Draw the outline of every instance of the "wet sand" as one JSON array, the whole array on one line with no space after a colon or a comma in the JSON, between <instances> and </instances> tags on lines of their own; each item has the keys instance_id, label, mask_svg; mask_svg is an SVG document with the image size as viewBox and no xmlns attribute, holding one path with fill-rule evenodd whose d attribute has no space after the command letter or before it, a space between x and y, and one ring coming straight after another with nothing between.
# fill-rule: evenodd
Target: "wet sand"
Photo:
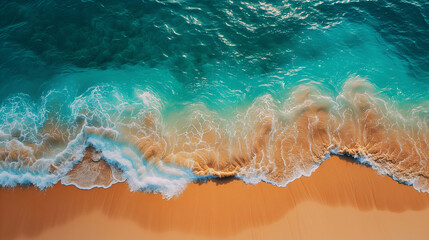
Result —
<instances>
[{"instance_id":1,"label":"wet sand","mask_svg":"<svg viewBox=\"0 0 429 240\"><path fill-rule=\"evenodd\" d=\"M239 239L251 238L292 239L398 239L402 238L415 239L427 239L429 232L427 225L429 218L429 194L418 192L411 187L398 183L386 176L381 176L368 167L355 163L349 159L335 156L326 161L309 177L304 177L291 183L283 189L269 184L261 183L255 186L247 185L238 180L230 179L191 184L179 198L165 200L159 195L129 192L128 186L123 183L115 185L108 189L80 190L72 186L57 185L43 192L32 187L0 190L0 227L1 239L170 239L196 239L217 237Z\"/></svg>"}]
</instances>

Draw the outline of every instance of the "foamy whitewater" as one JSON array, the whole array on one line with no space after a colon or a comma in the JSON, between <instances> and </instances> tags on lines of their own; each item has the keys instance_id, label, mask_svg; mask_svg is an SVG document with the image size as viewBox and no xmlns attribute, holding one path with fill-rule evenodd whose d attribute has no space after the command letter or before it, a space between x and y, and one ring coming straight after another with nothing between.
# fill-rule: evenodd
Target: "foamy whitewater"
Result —
<instances>
[{"instance_id":1,"label":"foamy whitewater","mask_svg":"<svg viewBox=\"0 0 429 240\"><path fill-rule=\"evenodd\" d=\"M429 192L429 3L423 0L369 1L231 1L117 1L38 0L32 1L2 1L0 5L0 186L7 187L31 184L43 189L59 183L85 189L97 187L107 188L118 182L126 182L131 190L160 193L167 198L179 195L189 183L213 178L236 177L252 185L262 181L283 187L297 178L310 175L332 154L347 155L400 182L411 185L418 191Z\"/></svg>"}]
</instances>

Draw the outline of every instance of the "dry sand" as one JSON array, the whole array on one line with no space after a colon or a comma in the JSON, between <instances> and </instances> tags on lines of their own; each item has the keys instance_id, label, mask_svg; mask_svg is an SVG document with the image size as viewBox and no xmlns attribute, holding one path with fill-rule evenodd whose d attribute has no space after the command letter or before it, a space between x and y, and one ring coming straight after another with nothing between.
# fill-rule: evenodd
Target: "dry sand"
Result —
<instances>
[{"instance_id":1,"label":"dry sand","mask_svg":"<svg viewBox=\"0 0 429 240\"><path fill-rule=\"evenodd\" d=\"M429 235L429 194L418 192L411 187L400 184L385 176L381 176L371 169L353 162L349 159L335 156L326 161L311 177L304 177L291 183L285 189L263 183L253 186L231 179L191 185L177 199L163 200L160 195L141 193L130 193L127 184L117 184L108 189L80 190L72 186L59 185L42 192L32 187L24 189L0 189L0 239L197 239L218 237L236 239L363 239L427 239Z\"/></svg>"}]
</instances>

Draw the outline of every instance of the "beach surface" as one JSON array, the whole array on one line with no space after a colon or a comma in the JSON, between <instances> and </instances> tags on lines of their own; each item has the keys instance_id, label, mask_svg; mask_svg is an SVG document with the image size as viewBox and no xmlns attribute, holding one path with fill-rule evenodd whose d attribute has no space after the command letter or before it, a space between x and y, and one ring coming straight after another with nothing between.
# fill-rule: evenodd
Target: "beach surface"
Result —
<instances>
[{"instance_id":1,"label":"beach surface","mask_svg":"<svg viewBox=\"0 0 429 240\"><path fill-rule=\"evenodd\" d=\"M327 160L309 177L303 177L282 188L269 184L248 185L239 180L230 178L190 184L181 195L170 200L162 199L161 195L130 191L126 183L119 183L107 189L80 190L73 186L56 185L44 191L32 187L24 188L0 188L0 239L193 239L214 238L249 239L426 239L429 234L429 194L419 192L410 186L403 185L386 176L379 175L369 167L354 162L351 158L334 156Z\"/></svg>"}]
</instances>

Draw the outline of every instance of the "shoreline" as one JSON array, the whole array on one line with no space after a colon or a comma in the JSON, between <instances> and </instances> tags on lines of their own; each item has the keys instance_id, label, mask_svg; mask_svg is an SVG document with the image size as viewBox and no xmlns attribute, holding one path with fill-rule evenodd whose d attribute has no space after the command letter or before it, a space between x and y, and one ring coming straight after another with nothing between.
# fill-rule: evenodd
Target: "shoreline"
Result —
<instances>
[{"instance_id":1,"label":"shoreline","mask_svg":"<svg viewBox=\"0 0 429 240\"><path fill-rule=\"evenodd\" d=\"M348 157L331 156L309 177L301 177L283 188L265 183L250 186L237 179L213 180L203 183L193 183L180 195L170 200L162 199L161 195L130 191L126 183L118 183L107 189L81 190L73 186L56 185L44 191L40 191L34 187L0 188L0 231L6 239L50 239L60 233L70 238L89 237L94 234L101 239L108 239L107 235L124 234L130 239L146 236L150 238L168 238L173 233L176 238L228 237L233 238L260 238L268 234L274 238L288 235L294 238L310 239L321 234L326 237L345 236L331 231L335 229L331 224L344 225L341 215L354 229L369 229L378 233L361 231L359 237L383 236L384 229L393 228L398 235L409 233L412 228L414 239L420 239L429 234L425 228L415 229L420 224L429 221L429 194L416 191L413 187L398 183L389 177L380 175L367 166L355 162ZM72 231L77 228L85 229L86 235L76 235L81 231ZM115 229L105 228L111 224L121 226ZM94 222L90 229L83 226L89 222ZM345 225L339 231L352 230ZM401 224L397 224L401 219L406 220ZM358 236L358 230L352 237ZM370 224L377 224L377 228Z\"/></svg>"}]
</instances>

